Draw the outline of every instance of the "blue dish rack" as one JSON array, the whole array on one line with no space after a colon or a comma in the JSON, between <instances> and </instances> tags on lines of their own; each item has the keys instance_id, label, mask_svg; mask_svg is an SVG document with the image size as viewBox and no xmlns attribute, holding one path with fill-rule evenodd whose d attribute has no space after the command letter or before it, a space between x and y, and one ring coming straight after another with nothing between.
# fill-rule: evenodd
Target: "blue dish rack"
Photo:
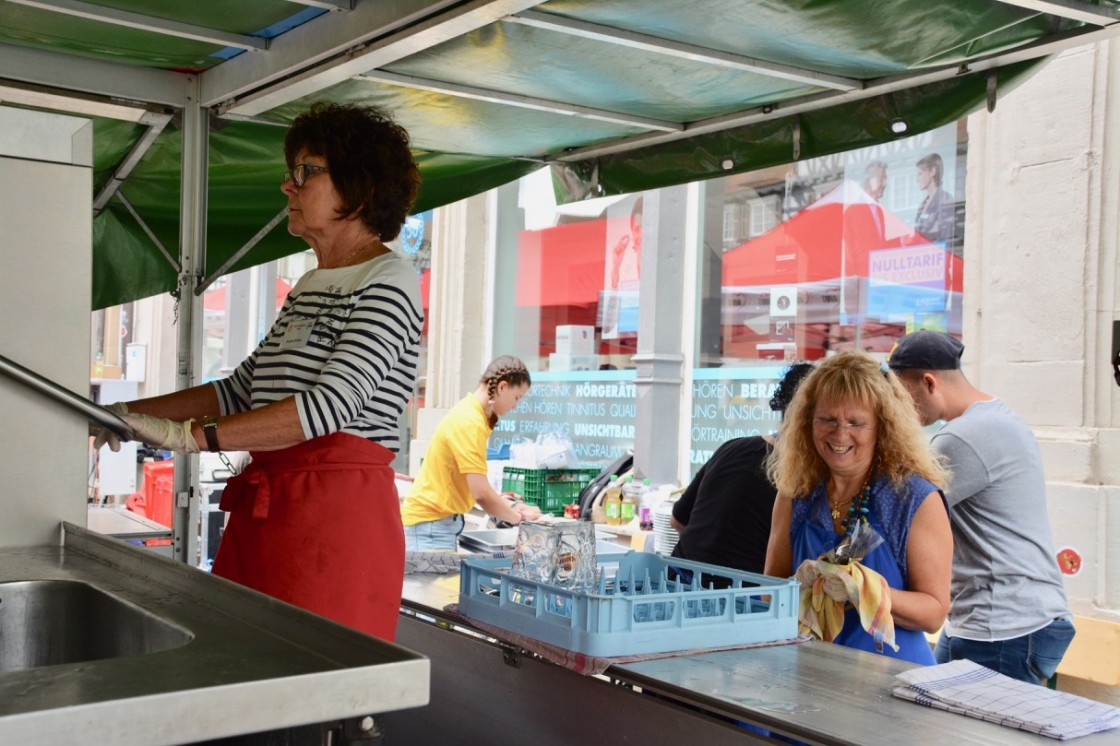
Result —
<instances>
[{"instance_id":1,"label":"blue dish rack","mask_svg":"<svg viewBox=\"0 0 1120 746\"><path fill-rule=\"evenodd\" d=\"M782 579L632 550L623 556L599 561L598 587L589 592L571 590L509 575L512 559L464 558L461 568L459 610L466 617L566 649L594 656L612 657L767 642L797 637L800 584L794 579Z\"/></svg>"}]
</instances>

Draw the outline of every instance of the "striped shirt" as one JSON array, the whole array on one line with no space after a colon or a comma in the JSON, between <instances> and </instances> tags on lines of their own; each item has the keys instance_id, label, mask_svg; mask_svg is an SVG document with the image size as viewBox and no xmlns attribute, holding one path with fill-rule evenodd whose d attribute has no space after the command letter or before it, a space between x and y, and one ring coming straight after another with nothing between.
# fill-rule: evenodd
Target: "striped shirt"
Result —
<instances>
[{"instance_id":1,"label":"striped shirt","mask_svg":"<svg viewBox=\"0 0 1120 746\"><path fill-rule=\"evenodd\" d=\"M215 382L222 416L258 408L294 396L304 436L309 439L339 431L366 438L395 452L400 447L399 417L414 390L423 317L417 273L401 256L391 252L351 267L313 270L301 277L289 294L271 330L254 352L227 378Z\"/></svg>"}]
</instances>

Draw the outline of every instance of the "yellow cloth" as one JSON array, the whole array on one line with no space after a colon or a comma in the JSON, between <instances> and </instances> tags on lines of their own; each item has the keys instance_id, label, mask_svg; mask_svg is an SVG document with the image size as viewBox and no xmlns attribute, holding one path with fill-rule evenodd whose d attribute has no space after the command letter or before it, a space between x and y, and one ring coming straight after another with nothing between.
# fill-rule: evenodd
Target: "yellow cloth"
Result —
<instances>
[{"instance_id":1,"label":"yellow cloth","mask_svg":"<svg viewBox=\"0 0 1120 746\"><path fill-rule=\"evenodd\" d=\"M830 642L841 632L845 619L845 606L849 602L858 610L862 627L879 642L887 644L897 652L891 608L890 588L881 574L854 561L844 566L820 560L805 560L796 571L796 578L801 584L799 623L800 632Z\"/></svg>"},{"instance_id":2,"label":"yellow cloth","mask_svg":"<svg viewBox=\"0 0 1120 746\"><path fill-rule=\"evenodd\" d=\"M401 506L402 523L406 526L442 519L470 511L475 502L466 480L467 473L487 476L487 444L491 430L480 401L472 392L459 401L438 424L425 454L418 474Z\"/></svg>"}]
</instances>

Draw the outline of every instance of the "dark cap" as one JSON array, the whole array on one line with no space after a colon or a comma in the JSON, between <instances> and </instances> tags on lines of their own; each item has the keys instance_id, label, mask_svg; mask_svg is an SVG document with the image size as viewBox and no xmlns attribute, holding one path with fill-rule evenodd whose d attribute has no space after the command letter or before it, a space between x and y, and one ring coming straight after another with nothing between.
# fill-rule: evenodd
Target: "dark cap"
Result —
<instances>
[{"instance_id":1,"label":"dark cap","mask_svg":"<svg viewBox=\"0 0 1120 746\"><path fill-rule=\"evenodd\" d=\"M941 370L960 369L960 361L964 348L961 342L945 333L926 330L920 330L906 335L895 346L888 357L888 364L893 370L908 369Z\"/></svg>"}]
</instances>

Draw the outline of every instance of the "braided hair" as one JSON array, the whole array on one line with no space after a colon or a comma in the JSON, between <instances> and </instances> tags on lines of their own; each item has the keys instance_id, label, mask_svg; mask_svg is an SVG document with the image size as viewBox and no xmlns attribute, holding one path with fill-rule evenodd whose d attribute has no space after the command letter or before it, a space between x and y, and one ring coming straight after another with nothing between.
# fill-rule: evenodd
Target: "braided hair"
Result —
<instances>
[{"instance_id":1,"label":"braided hair","mask_svg":"<svg viewBox=\"0 0 1120 746\"><path fill-rule=\"evenodd\" d=\"M485 386L488 396L491 402L496 394L498 385L504 381L510 386L531 385L530 374L524 363L518 358L508 355L503 355L494 359L487 367L480 378L479 383ZM495 413L491 412L489 416L489 422L491 429L495 427L499 418Z\"/></svg>"}]
</instances>

